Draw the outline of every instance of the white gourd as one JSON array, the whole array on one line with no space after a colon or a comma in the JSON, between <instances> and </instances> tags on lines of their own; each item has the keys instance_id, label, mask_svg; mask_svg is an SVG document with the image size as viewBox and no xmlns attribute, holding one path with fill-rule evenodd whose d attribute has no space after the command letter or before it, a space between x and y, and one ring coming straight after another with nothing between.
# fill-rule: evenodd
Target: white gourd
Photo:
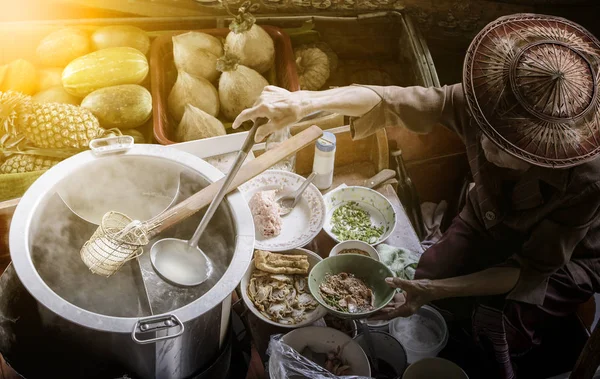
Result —
<instances>
[{"instance_id":1,"label":"white gourd","mask_svg":"<svg viewBox=\"0 0 600 379\"><path fill-rule=\"evenodd\" d=\"M218 67L222 73L219 79L218 92L222 114L229 120L234 120L243 110L253 106L263 90L269 83L265 78L256 71L243 65L239 64L239 60L235 57L226 53L225 57L219 58Z\"/></svg>"},{"instance_id":2,"label":"white gourd","mask_svg":"<svg viewBox=\"0 0 600 379\"><path fill-rule=\"evenodd\" d=\"M315 47L301 47L294 50L300 86L302 90L319 90L327 81L330 75L329 57L322 51Z\"/></svg>"},{"instance_id":3,"label":"white gourd","mask_svg":"<svg viewBox=\"0 0 600 379\"><path fill-rule=\"evenodd\" d=\"M273 40L263 28L255 24L255 18L242 7L239 14L235 18L229 26L230 31L227 36L225 44L228 52L236 56L240 59L239 63L255 70L259 73L264 73L273 67L275 56L275 49Z\"/></svg>"},{"instance_id":4,"label":"white gourd","mask_svg":"<svg viewBox=\"0 0 600 379\"><path fill-rule=\"evenodd\" d=\"M223 55L223 47L220 40L213 36L199 32L190 32L178 35L172 37L173 43L173 50L174 62L177 70L186 72L196 77L202 77L214 83L218 79L219 73L216 69L216 62L218 58Z\"/></svg>"},{"instance_id":5,"label":"white gourd","mask_svg":"<svg viewBox=\"0 0 600 379\"><path fill-rule=\"evenodd\" d=\"M219 114L219 96L215 87L207 80L201 77L197 78L183 71L179 71L175 84L168 98L168 106L169 112L174 119L178 121L182 119L186 105L190 104L198 108L215 117Z\"/></svg>"},{"instance_id":6,"label":"white gourd","mask_svg":"<svg viewBox=\"0 0 600 379\"><path fill-rule=\"evenodd\" d=\"M197 108L190 104L185 105L185 111L181 121L179 124L176 132L177 140L183 142L201 139L218 136L225 135L226 131L224 125L216 118L198 108Z\"/></svg>"}]
</instances>

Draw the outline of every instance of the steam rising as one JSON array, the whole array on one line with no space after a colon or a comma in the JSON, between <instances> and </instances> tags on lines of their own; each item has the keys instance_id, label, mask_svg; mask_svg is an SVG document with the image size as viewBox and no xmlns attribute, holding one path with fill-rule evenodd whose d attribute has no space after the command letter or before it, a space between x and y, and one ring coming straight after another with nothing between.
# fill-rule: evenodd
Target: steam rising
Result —
<instances>
[{"instance_id":1,"label":"steam rising","mask_svg":"<svg viewBox=\"0 0 600 379\"><path fill-rule=\"evenodd\" d=\"M162 280L154 271L150 263L149 250L155 240L167 237L173 237L188 240L193 234L204 212L196 215L156 237L145 249L144 254L137 260L128 261L117 273L108 278L91 273L80 257L80 249L97 227L74 214L56 192L48 198L43 206L39 207L31 229L31 253L35 268L48 286L58 295L67 301L86 310L105 315L123 317L142 317L165 312L179 308L201 297L219 281L231 260L235 245L235 230L231 216L226 206L220 207L200 240L199 246L213 262L214 270L210 278L200 286L185 288L176 287ZM190 171L182 172L177 165L151 158L133 157L119 157L124 162L122 166L115 166L116 161L111 158L102 158L72 175L61 187L63 198L67 189L71 207L81 214L101 218L106 211L117 210L135 218L147 219L162 211L175 197L178 203L207 185L200 175ZM168 203L164 194L174 194ZM159 195L143 196L153 191ZM179 180L173 180L173 172ZM102 169L94 168L97 163ZM128 160L122 158L136 158Z\"/></svg>"},{"instance_id":2,"label":"steam rising","mask_svg":"<svg viewBox=\"0 0 600 379\"><path fill-rule=\"evenodd\" d=\"M104 214L110 211L117 211L125 214L134 219L144 221L162 212L172 204L177 194L179 177L179 170L169 163L156 158L144 158L124 156L102 158L72 174L58 186L58 194L70 209L80 217L91 223L99 225Z\"/></svg>"}]
</instances>

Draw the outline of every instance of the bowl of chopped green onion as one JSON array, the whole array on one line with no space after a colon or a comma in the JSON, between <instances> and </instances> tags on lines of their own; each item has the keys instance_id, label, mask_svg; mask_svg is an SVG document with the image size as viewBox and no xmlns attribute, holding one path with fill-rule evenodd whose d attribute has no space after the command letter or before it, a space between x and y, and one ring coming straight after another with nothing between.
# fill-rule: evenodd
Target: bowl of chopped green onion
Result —
<instances>
[{"instance_id":1,"label":"bowl of chopped green onion","mask_svg":"<svg viewBox=\"0 0 600 379\"><path fill-rule=\"evenodd\" d=\"M341 187L324 196L326 207L326 216L323 228L328 235L336 241L340 242L352 240L365 242L371 245L376 245L386 240L393 231L396 225L396 215L392 204L382 195L378 192L364 187L350 186L348 187Z\"/></svg>"}]
</instances>

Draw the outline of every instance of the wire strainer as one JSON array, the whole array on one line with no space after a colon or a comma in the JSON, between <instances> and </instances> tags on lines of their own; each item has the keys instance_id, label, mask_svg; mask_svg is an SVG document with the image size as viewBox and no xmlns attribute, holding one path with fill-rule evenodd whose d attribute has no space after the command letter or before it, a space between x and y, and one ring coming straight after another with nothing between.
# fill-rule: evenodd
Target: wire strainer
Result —
<instances>
[{"instance_id":1,"label":"wire strainer","mask_svg":"<svg viewBox=\"0 0 600 379\"><path fill-rule=\"evenodd\" d=\"M213 183L166 211L144 222L133 220L120 212L109 212L102 218L102 222L90 239L85 243L80 252L81 259L93 273L106 276L110 276L119 270L126 262L139 256L152 238L166 229L191 216L211 202L221 188L227 177ZM315 141L322 136L322 130L317 126L312 126L261 155L241 168L227 189L227 193L231 192L244 183L258 175L282 160L287 158Z\"/></svg>"},{"instance_id":2,"label":"wire strainer","mask_svg":"<svg viewBox=\"0 0 600 379\"><path fill-rule=\"evenodd\" d=\"M89 240L85 243L80 252L80 256L83 261L93 273L106 276L108 277L120 269L124 263L139 256L143 250L142 247L149 243L148 232L142 222L132 220L124 214L117 212L108 212L103 217L100 225Z\"/></svg>"}]
</instances>

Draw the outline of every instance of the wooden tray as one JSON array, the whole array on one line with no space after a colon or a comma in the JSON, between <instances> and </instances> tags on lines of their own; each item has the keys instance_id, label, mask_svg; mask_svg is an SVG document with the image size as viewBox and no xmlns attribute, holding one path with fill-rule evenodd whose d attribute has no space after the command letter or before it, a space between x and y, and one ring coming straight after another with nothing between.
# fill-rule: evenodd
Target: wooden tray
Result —
<instances>
[{"instance_id":1,"label":"wooden tray","mask_svg":"<svg viewBox=\"0 0 600 379\"><path fill-rule=\"evenodd\" d=\"M175 143L173 133L177 123L168 115L167 99L176 79L176 75L172 74L175 69L173 61L173 51L172 36L188 32L188 30L181 30L164 34L156 38L152 44L150 60L151 74L151 89L153 105L154 137L159 143L166 145ZM264 75L270 82L291 91L296 91L300 88L295 64L294 55L289 37L279 28L263 24L263 29L270 35L275 44L275 59L274 74L275 80L269 80L269 72ZM204 29L198 31L212 35L216 37L225 38L229 32L229 28L219 28L215 29Z\"/></svg>"},{"instance_id":2,"label":"wooden tray","mask_svg":"<svg viewBox=\"0 0 600 379\"><path fill-rule=\"evenodd\" d=\"M382 129L376 133L360 140L353 141L349 125L327 130L336 136L336 150L334 170L334 181L331 189L332 189L343 183L350 185L359 185L382 170L389 168L389 158L388 141L386 131ZM315 148L314 144L299 151L296 155L296 159L295 172L300 175L307 176L312 172ZM255 145L254 152L255 156L261 155L264 151L264 144Z\"/></svg>"}]
</instances>

